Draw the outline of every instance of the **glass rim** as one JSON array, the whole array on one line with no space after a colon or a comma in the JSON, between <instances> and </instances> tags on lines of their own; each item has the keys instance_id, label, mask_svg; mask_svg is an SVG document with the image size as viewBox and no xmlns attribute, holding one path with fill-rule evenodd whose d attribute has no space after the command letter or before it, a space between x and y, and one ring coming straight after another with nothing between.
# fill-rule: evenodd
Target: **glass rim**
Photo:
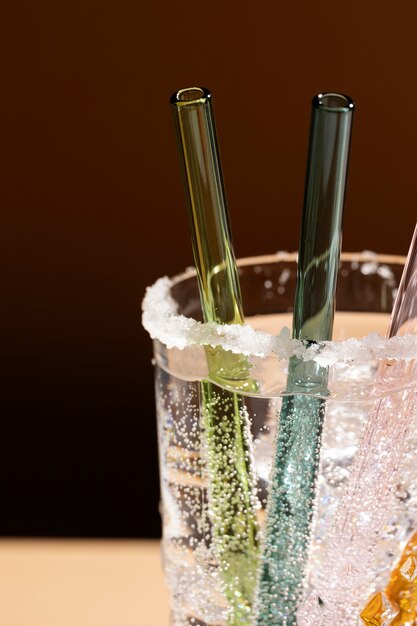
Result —
<instances>
[{"instance_id":1,"label":"glass rim","mask_svg":"<svg viewBox=\"0 0 417 626\"><path fill-rule=\"evenodd\" d=\"M342 252L339 259L343 262L370 262L375 261L380 263L404 265L407 258L405 255L397 255L381 253L366 250L358 252ZM255 264L264 264L276 262L297 262L298 256L298 251L278 251L277 253L262 255L256 255L237 258L236 261L238 267L245 267ZM175 285L189 278L196 276L196 272L195 267L191 266L183 271L171 277L172 284Z\"/></svg>"},{"instance_id":2,"label":"glass rim","mask_svg":"<svg viewBox=\"0 0 417 626\"><path fill-rule=\"evenodd\" d=\"M374 333L367 335L361 339L351 338L340 341L324 341L308 345L306 342L291 338L289 329L284 327L279 334L274 335L255 329L249 325L221 325L213 322L204 323L178 313L178 305L172 296L171 291L174 286L196 275L195 268L189 268L171 278L164 277L157 280L152 286L148 287L142 305L142 323L152 339L159 341L169 349L176 348L181 350L197 346L217 348L250 357L265 358L272 356L281 360L287 360L294 356L305 361L314 361L323 367L343 363L396 360L401 361L412 361L417 358L417 335L396 336L388 339ZM341 254L341 261L362 263L373 262L379 264L404 265L407 257L400 255L380 254L369 251L361 252L345 252ZM246 257L237 260L238 267L281 262L297 262L297 252L279 252L275 254Z\"/></svg>"}]
</instances>

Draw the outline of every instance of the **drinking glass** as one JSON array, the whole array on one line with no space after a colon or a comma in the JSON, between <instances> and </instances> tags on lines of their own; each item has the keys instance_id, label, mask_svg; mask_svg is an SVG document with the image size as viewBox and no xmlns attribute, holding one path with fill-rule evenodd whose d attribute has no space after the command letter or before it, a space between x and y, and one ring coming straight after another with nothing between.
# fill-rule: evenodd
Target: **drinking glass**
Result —
<instances>
[{"instance_id":1,"label":"drinking glass","mask_svg":"<svg viewBox=\"0 0 417 626\"><path fill-rule=\"evenodd\" d=\"M201 383L209 377L205 344L214 333L223 336L213 326L203 324L195 271L190 270L165 284L166 292L145 303L145 309L156 325L150 330L154 337L155 379L160 464L163 565L171 598L171 626L221 626L229 624L230 606L212 532L210 493L211 476L207 456L208 449L204 427ZM325 416L316 489L316 502L311 528L304 593L315 586L337 507L349 476L361 433L368 415L382 395L391 397L393 410L401 405L405 386L399 380L387 378L383 391L375 384L381 340L375 336L361 339L373 332L385 337L405 258L367 253L344 253L339 272L333 342L327 345L328 386L324 396ZM295 349L284 328L291 328L297 265L296 254L279 253L275 255L241 259L238 264L246 324L260 332L253 334L236 331L235 348L245 354L250 366L250 376L256 383L249 392L235 391L249 419L248 450L254 475L253 489L260 540L262 544L271 468L275 451L276 431L282 400L285 395L290 352ZM408 432L404 452L397 472L392 507L386 511L382 530L373 554L369 586L362 591L364 602L376 591L385 587L407 537L417 526L417 425L414 413L414 427ZM172 299L178 310L174 314L167 304ZM396 349L392 339L382 344ZM324 354L320 347L314 359ZM360 623L358 613L354 623ZM168 339L173 328L173 339Z\"/></svg>"}]
</instances>

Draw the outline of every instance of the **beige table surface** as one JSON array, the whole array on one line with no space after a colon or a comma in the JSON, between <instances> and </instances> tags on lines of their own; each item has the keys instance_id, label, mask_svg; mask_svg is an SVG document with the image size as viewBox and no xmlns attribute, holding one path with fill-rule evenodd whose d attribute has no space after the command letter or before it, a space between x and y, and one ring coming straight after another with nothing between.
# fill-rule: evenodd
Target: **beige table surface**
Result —
<instances>
[{"instance_id":1,"label":"beige table surface","mask_svg":"<svg viewBox=\"0 0 417 626\"><path fill-rule=\"evenodd\" d=\"M159 541L47 540L11 540L1 539L0 544L0 626L168 626L168 596L164 582L160 562Z\"/></svg>"}]
</instances>

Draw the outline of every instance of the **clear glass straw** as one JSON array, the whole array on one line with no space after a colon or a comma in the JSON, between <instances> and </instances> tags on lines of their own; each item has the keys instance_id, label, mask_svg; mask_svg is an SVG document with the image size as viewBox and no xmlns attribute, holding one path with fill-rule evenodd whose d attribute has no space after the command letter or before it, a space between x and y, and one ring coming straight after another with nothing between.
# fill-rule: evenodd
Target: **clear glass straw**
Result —
<instances>
[{"instance_id":1,"label":"clear glass straw","mask_svg":"<svg viewBox=\"0 0 417 626\"><path fill-rule=\"evenodd\" d=\"M296 623L296 613L305 566L313 508L327 386L327 368L320 367L313 361L305 362L293 357L290 361L287 385L288 396L284 397L280 414L277 445L273 466L267 514L266 536L263 549L256 607L256 626L290 625ZM313 98L309 148L293 322L293 337L311 342L331 339L335 304L336 283L340 256L342 219L354 107L353 101L347 96L334 93L324 93Z\"/></svg>"},{"instance_id":2,"label":"clear glass straw","mask_svg":"<svg viewBox=\"0 0 417 626\"><path fill-rule=\"evenodd\" d=\"M241 355L207 347L206 352L210 381L203 381L200 386L207 454L208 488L209 507L215 553L218 558L224 592L229 604L228 623L234 626L248 623L254 591L258 558L255 485L252 469L251 435L247 412L241 395L215 386L212 382L230 385L238 391L256 391L256 384L250 377L247 359ZM238 274L232 243L210 93L206 88L194 87L180 90L171 97L171 102L185 192L196 269L204 320L208 322L243 324L243 313Z\"/></svg>"},{"instance_id":3,"label":"clear glass straw","mask_svg":"<svg viewBox=\"0 0 417 626\"><path fill-rule=\"evenodd\" d=\"M397 335L411 334L417 332L417 224L416 224L409 251L406 263L392 312L392 317L388 334L390 338Z\"/></svg>"}]
</instances>

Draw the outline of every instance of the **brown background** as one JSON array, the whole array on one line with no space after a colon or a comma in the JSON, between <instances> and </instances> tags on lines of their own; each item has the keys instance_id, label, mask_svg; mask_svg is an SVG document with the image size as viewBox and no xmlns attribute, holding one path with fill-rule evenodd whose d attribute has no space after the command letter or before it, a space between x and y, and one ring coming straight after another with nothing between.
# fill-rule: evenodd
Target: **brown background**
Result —
<instances>
[{"instance_id":1,"label":"brown background","mask_svg":"<svg viewBox=\"0 0 417 626\"><path fill-rule=\"evenodd\" d=\"M171 91L190 85L208 86L213 94L236 250L239 256L297 248L304 179L311 96L322 90L339 90L352 96L357 103L344 231L344 249L406 253L416 218L417 83L415 79L417 6L415 0L330 2L174 2L42 1L3 3L0 9L1 108L1 317L2 374L0 458L1 534L112 535L150 535L159 533L156 454L150 342L139 323L139 306L145 287L161 275L177 273L192 262L168 101Z\"/></svg>"}]
</instances>

